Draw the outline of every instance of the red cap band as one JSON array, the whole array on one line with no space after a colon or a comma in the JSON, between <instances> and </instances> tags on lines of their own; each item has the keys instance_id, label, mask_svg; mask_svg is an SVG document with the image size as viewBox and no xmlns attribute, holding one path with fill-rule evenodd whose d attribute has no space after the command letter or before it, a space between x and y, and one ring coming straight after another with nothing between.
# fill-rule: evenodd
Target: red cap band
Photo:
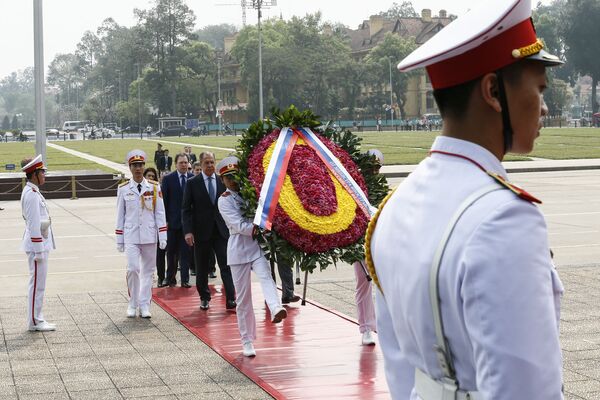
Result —
<instances>
[{"instance_id":1,"label":"red cap band","mask_svg":"<svg viewBox=\"0 0 600 400\"><path fill-rule=\"evenodd\" d=\"M512 55L513 50L528 46L536 42L537 38L535 31L530 19L525 20L500 34L486 41L477 47L464 53L428 66L427 71L434 89L442 89L458 85L470 81L483 75L497 70L520 60Z\"/></svg>"}]
</instances>

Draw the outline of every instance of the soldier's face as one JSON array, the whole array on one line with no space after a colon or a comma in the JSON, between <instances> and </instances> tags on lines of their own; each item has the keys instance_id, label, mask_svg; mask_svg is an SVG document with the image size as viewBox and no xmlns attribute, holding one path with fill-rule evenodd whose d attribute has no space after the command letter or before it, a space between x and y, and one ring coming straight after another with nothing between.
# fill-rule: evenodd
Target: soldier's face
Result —
<instances>
[{"instance_id":1,"label":"soldier's face","mask_svg":"<svg viewBox=\"0 0 600 400\"><path fill-rule=\"evenodd\" d=\"M135 162L137 163L131 163L129 167L132 174L133 179L137 182L141 181L143 177L143 173L145 165L145 163Z\"/></svg>"},{"instance_id":2,"label":"soldier's face","mask_svg":"<svg viewBox=\"0 0 600 400\"><path fill-rule=\"evenodd\" d=\"M39 170L38 170L34 173L32 181L38 186L40 186L44 184L45 182L46 176L45 178L46 170L42 169L41 169Z\"/></svg>"},{"instance_id":3,"label":"soldier's face","mask_svg":"<svg viewBox=\"0 0 600 400\"><path fill-rule=\"evenodd\" d=\"M541 63L535 62L527 62L523 67L521 78L517 84L508 84L506 85L511 123L513 130L513 144L511 152L525 154L531 152L533 149L535 139L540 135L540 131L542 127L543 119L548 113L548 109L543 98L543 92L547 85L547 81L545 68Z\"/></svg>"},{"instance_id":4,"label":"soldier's face","mask_svg":"<svg viewBox=\"0 0 600 400\"><path fill-rule=\"evenodd\" d=\"M208 176L210 176L214 173L215 169L215 158L209 155L205 155L201 162L202 168L203 173Z\"/></svg>"},{"instance_id":5,"label":"soldier's face","mask_svg":"<svg viewBox=\"0 0 600 400\"><path fill-rule=\"evenodd\" d=\"M221 177L224 184L227 188L233 191L238 191L239 186L232 175L222 175Z\"/></svg>"}]
</instances>

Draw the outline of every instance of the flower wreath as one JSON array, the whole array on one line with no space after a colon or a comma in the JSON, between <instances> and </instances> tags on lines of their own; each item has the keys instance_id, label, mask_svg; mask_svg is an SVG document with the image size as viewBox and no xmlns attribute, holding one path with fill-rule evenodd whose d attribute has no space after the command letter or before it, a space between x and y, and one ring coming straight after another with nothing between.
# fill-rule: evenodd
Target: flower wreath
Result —
<instances>
[{"instance_id":1,"label":"flower wreath","mask_svg":"<svg viewBox=\"0 0 600 400\"><path fill-rule=\"evenodd\" d=\"M262 230L258 241L271 259L276 255L291 262L298 261L302 269L311 271L318 266L322 270L340 260L350 263L364 259L364 235L370 218L341 183L328 169L325 164L303 138L299 138L291 151L286 173L282 184L278 202L273 214L272 230ZM374 156L361 153L359 149L361 139L350 132L335 129L329 124L323 126L310 110L301 112L292 106L283 112L272 110L272 119L259 120L251 125L244 133L237 148L240 171L239 175L240 193L246 201L244 213L248 217L254 219L264 179L280 132L287 127L307 127L343 166L363 193L367 195L371 206L377 206L390 189L383 175L371 173L376 169Z\"/></svg>"}]
</instances>

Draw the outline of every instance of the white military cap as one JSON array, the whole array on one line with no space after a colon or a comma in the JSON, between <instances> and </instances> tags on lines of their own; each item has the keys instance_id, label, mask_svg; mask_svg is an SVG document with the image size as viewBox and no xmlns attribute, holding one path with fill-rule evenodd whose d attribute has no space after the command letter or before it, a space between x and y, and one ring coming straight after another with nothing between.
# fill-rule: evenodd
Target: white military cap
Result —
<instances>
[{"instance_id":1,"label":"white military cap","mask_svg":"<svg viewBox=\"0 0 600 400\"><path fill-rule=\"evenodd\" d=\"M46 170L47 169L44 164L43 162L42 155L38 155L30 161L26 162L26 164L22 166L21 170L26 173L30 173L40 169Z\"/></svg>"},{"instance_id":2,"label":"white military cap","mask_svg":"<svg viewBox=\"0 0 600 400\"><path fill-rule=\"evenodd\" d=\"M384 156L382 152L380 150L376 149L372 149L368 150L367 154L374 156L379 163L379 164L383 165L384 161Z\"/></svg>"},{"instance_id":3,"label":"white military cap","mask_svg":"<svg viewBox=\"0 0 600 400\"><path fill-rule=\"evenodd\" d=\"M563 64L559 58L543 50L543 44L537 37L531 18L531 0L490 0L481 2L478 6L449 24L437 34L397 64L400 71L406 71L425 66L434 89L441 89L461 84L502 68L525 58L540 61L549 66Z\"/></svg>"},{"instance_id":4,"label":"white military cap","mask_svg":"<svg viewBox=\"0 0 600 400\"><path fill-rule=\"evenodd\" d=\"M126 157L126 162L127 160L128 165L130 165L134 163L145 163L146 157L146 155L144 151L138 149L134 149L129 152Z\"/></svg>"},{"instance_id":5,"label":"white military cap","mask_svg":"<svg viewBox=\"0 0 600 400\"><path fill-rule=\"evenodd\" d=\"M217 164L216 168L219 175L226 175L239 172L239 165L238 167L239 160L236 156L229 156L224 158Z\"/></svg>"}]
</instances>

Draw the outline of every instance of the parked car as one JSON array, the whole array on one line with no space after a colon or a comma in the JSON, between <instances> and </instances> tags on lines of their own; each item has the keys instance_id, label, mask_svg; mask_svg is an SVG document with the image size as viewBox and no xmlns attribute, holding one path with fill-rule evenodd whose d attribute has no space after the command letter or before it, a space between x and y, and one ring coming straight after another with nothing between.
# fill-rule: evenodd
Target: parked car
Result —
<instances>
[{"instance_id":1,"label":"parked car","mask_svg":"<svg viewBox=\"0 0 600 400\"><path fill-rule=\"evenodd\" d=\"M160 130L159 132L159 136L179 136L188 132L185 126L181 125L171 125Z\"/></svg>"}]
</instances>

